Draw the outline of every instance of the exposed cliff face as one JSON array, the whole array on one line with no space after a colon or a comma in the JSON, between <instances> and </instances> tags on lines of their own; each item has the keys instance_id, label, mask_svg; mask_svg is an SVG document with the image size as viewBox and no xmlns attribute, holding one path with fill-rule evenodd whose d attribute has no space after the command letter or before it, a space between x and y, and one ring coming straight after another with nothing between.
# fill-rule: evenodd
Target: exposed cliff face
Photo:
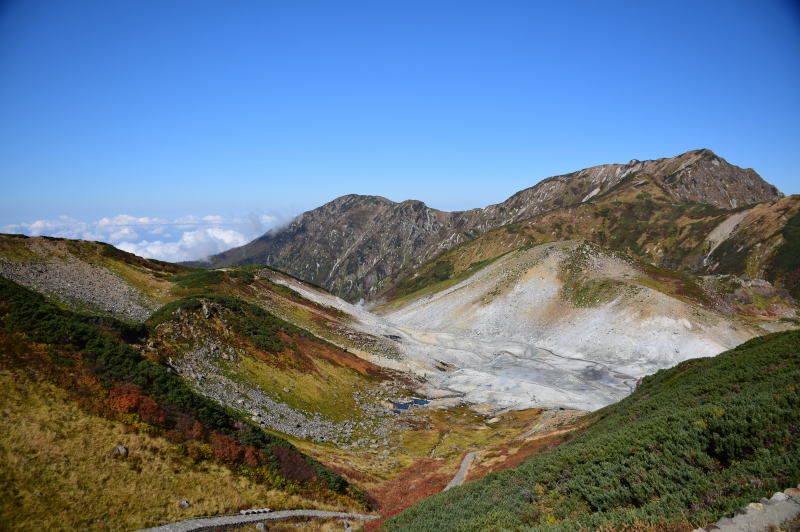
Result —
<instances>
[{"instance_id":1,"label":"exposed cliff face","mask_svg":"<svg viewBox=\"0 0 800 532\"><path fill-rule=\"evenodd\" d=\"M549 178L512 196L504 202L484 208L449 213L430 208L421 202L412 200L396 203L381 197L352 195L344 196L299 216L287 227L268 233L246 245L212 257L209 262L214 266L264 263L325 287L334 293L351 301L374 298L393 283L436 256L493 228L526 219L545 212L593 201L616 187L639 181L656 183L677 202L700 202L727 209L780 198L780 191L760 178L755 171L731 165L708 150L697 150L672 158L596 166L569 174Z\"/></svg>"},{"instance_id":2,"label":"exposed cliff face","mask_svg":"<svg viewBox=\"0 0 800 532\"><path fill-rule=\"evenodd\" d=\"M347 195L299 216L287 227L276 232L270 232L245 246L228 251L211 259L214 265L265 263L322 286L352 301L375 294L386 280L405 268L418 266L428 261L441 251L448 249L480 233L462 225L450 214L435 210L418 201L393 202L382 197Z\"/></svg>"}]
</instances>

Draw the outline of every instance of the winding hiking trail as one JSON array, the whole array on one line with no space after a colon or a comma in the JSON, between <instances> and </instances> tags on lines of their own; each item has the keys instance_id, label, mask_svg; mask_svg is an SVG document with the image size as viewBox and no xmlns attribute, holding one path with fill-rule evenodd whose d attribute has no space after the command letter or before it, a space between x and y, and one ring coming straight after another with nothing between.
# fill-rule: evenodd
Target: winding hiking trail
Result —
<instances>
[{"instance_id":1,"label":"winding hiking trail","mask_svg":"<svg viewBox=\"0 0 800 532\"><path fill-rule=\"evenodd\" d=\"M445 487L442 491L446 491L456 486L463 484L470 469L475 460L482 451L473 451L467 453L462 461L458 471L449 483ZM555 410L546 410L535 426L513 439L523 439L531 436L540 430L545 424L554 414Z\"/></svg>"},{"instance_id":2,"label":"winding hiking trail","mask_svg":"<svg viewBox=\"0 0 800 532\"><path fill-rule=\"evenodd\" d=\"M296 517L329 518L349 519L354 521L379 519L379 516L362 514L314 510L301 510L285 510L265 513L246 515L226 515L211 517L194 518L147 529L143 529L137 532L192 532L210 530L220 527L234 527L254 523L286 519Z\"/></svg>"},{"instance_id":3,"label":"winding hiking trail","mask_svg":"<svg viewBox=\"0 0 800 532\"><path fill-rule=\"evenodd\" d=\"M446 491L451 488L459 485L463 483L469 470L469 469L477 455L481 454L481 451L471 451L465 456L457 473L442 491Z\"/></svg>"},{"instance_id":4,"label":"winding hiking trail","mask_svg":"<svg viewBox=\"0 0 800 532\"><path fill-rule=\"evenodd\" d=\"M523 439L531 436L539 431L544 425L554 414L555 410L546 410L536 425L527 431L520 435L514 439Z\"/></svg>"}]
</instances>

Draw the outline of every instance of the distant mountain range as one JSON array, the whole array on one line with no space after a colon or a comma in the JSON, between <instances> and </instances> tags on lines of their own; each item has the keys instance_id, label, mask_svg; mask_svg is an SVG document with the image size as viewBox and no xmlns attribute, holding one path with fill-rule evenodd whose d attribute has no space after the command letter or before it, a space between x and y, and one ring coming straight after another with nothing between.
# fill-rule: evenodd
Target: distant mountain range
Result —
<instances>
[{"instance_id":1,"label":"distant mountain range","mask_svg":"<svg viewBox=\"0 0 800 532\"><path fill-rule=\"evenodd\" d=\"M697 213L699 205L707 206L705 222L724 219L724 215L758 203L778 200L783 197L779 190L765 181L752 169L743 169L729 163L708 149L687 152L671 158L595 166L568 174L551 177L515 194L502 203L465 211L445 212L430 208L420 201L409 200L398 203L378 196L346 195L298 216L287 226L273 230L245 245L211 257L204 265L214 267L231 265L266 264L321 286L350 301L377 300L388 294L419 268L442 254L497 228L514 224L550 213L564 213L568 217L583 214L571 211L582 206L614 205L614 201L636 201L637 196L647 194L661 201L648 206L651 211L671 214L676 231L681 232L683 224L697 221L679 219L682 213ZM565 223L541 218L537 224L540 234L550 233L552 238L537 237L537 241L574 237L580 233L580 227L573 227L573 235L564 232ZM599 229L592 235L579 235L605 246L615 236ZM622 245L624 250L653 259L635 245ZM669 236L650 243L669 246ZM701 271L706 265L701 261L691 267ZM677 266L668 255L665 259L665 265ZM646 225L666 220L639 220Z\"/></svg>"}]
</instances>

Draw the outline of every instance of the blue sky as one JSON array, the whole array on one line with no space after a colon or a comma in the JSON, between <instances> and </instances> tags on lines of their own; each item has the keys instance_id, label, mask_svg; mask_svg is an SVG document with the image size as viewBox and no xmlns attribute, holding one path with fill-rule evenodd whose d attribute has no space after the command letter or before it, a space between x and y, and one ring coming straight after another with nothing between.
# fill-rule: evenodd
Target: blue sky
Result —
<instances>
[{"instance_id":1,"label":"blue sky","mask_svg":"<svg viewBox=\"0 0 800 532\"><path fill-rule=\"evenodd\" d=\"M179 261L247 241L271 225L346 193L378 194L397 200L415 198L446 211L493 204L545 177L597 164L670 156L695 148L709 148L732 163L753 168L786 193L800 193L800 8L793 1L591 2L433 1L365 2L4 0L0 12L0 230L104 239L142 253Z\"/></svg>"}]
</instances>

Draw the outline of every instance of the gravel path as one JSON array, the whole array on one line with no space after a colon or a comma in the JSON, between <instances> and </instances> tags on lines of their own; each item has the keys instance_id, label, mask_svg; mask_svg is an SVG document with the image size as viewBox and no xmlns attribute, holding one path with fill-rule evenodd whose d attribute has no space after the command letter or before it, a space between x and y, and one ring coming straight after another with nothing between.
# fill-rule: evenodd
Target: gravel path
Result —
<instances>
[{"instance_id":1,"label":"gravel path","mask_svg":"<svg viewBox=\"0 0 800 532\"><path fill-rule=\"evenodd\" d=\"M553 410L547 410L542 416L538 423L534 427L520 435L514 439L523 439L533 435L540 430L549 419L553 416L554 412Z\"/></svg>"},{"instance_id":2,"label":"gravel path","mask_svg":"<svg viewBox=\"0 0 800 532\"><path fill-rule=\"evenodd\" d=\"M217 527L236 527L253 523L286 519L296 517L325 518L332 518L347 519L356 521L371 520L379 518L379 516L362 514L313 510L284 510L272 512L247 515L228 515L213 517L196 518L142 530L138 532L190 532L211 530Z\"/></svg>"},{"instance_id":3,"label":"gravel path","mask_svg":"<svg viewBox=\"0 0 800 532\"><path fill-rule=\"evenodd\" d=\"M471 465L475 459L482 451L471 451L465 456L458 471L451 481L447 485L443 490L444 491L456 486L461 485L464 481Z\"/></svg>"}]
</instances>

